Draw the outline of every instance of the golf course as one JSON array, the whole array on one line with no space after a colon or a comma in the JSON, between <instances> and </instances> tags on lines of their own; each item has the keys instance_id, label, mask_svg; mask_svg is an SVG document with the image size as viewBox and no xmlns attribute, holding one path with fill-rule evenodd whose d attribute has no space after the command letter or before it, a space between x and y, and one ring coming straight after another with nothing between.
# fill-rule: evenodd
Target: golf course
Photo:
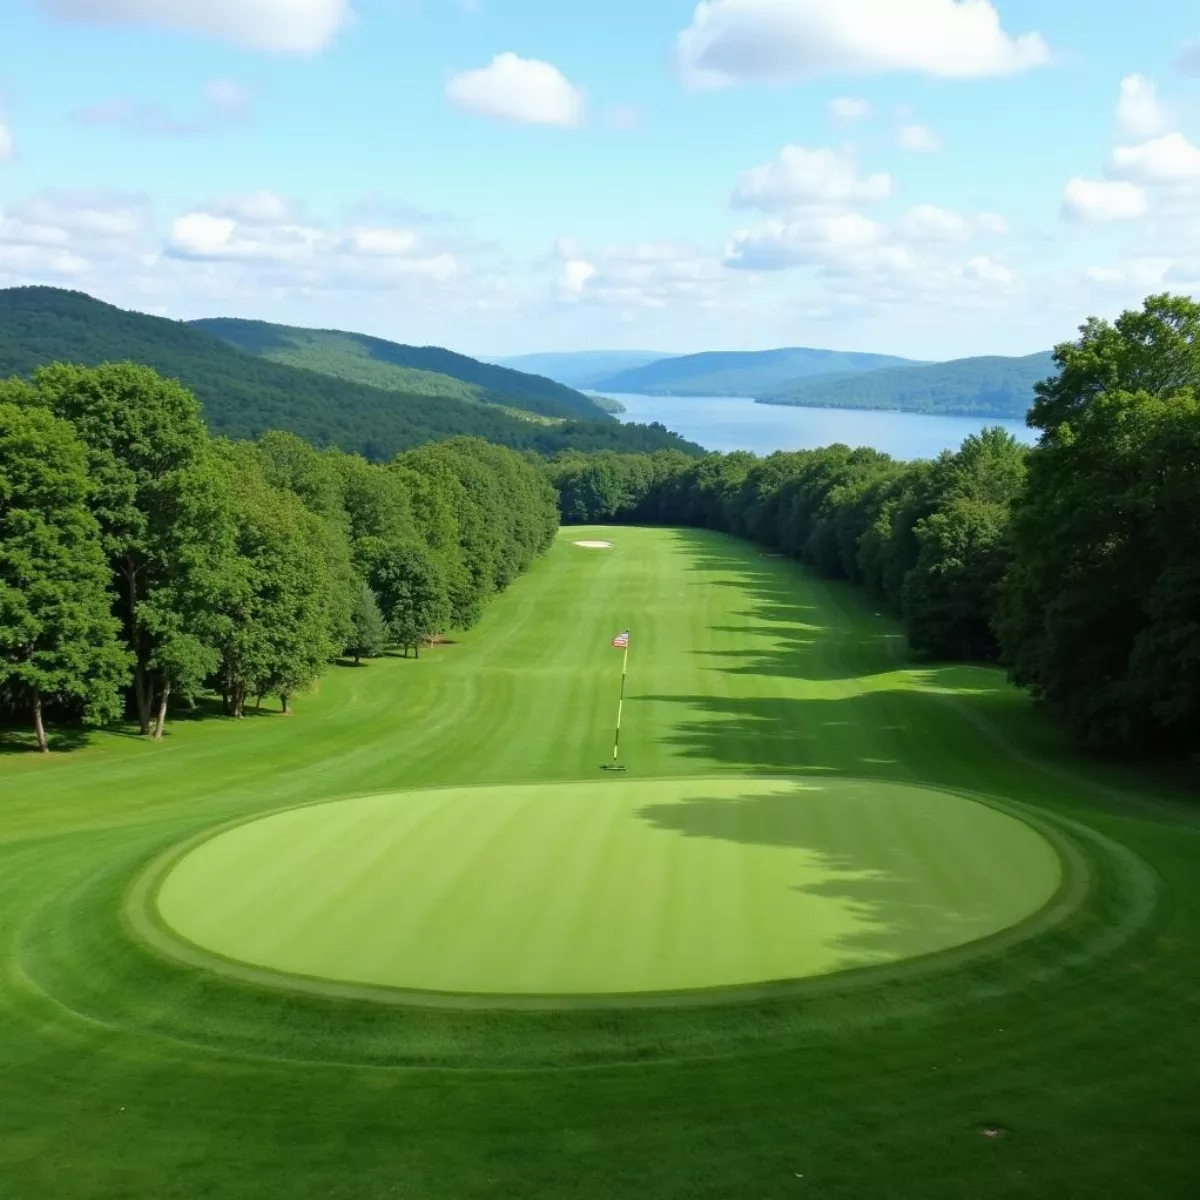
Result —
<instances>
[{"instance_id":1,"label":"golf course","mask_svg":"<svg viewBox=\"0 0 1200 1200\"><path fill-rule=\"evenodd\" d=\"M123 727L77 735L45 757L0 739L0 1197L27 1200L289 1196L289 1200L848 1197L961 1198L1196 1195L1197 1082L1200 976L1200 813L1172 770L1085 757L997 668L913 661L899 626L862 592L725 534L666 528L575 526L487 608L478 624L420 654L333 665L287 715L249 707L238 721L203 703L156 744ZM612 639L631 631L617 766L610 771L623 659Z\"/></svg>"}]
</instances>

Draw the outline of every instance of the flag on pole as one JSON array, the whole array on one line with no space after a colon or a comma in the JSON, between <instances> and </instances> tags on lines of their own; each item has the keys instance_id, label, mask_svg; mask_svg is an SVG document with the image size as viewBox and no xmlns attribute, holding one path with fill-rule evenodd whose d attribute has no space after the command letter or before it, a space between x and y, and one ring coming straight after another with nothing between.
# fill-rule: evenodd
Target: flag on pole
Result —
<instances>
[{"instance_id":1,"label":"flag on pole","mask_svg":"<svg viewBox=\"0 0 1200 1200\"><path fill-rule=\"evenodd\" d=\"M628 629L614 637L611 644L613 648L622 649L627 649L629 646L630 637Z\"/></svg>"}]
</instances>

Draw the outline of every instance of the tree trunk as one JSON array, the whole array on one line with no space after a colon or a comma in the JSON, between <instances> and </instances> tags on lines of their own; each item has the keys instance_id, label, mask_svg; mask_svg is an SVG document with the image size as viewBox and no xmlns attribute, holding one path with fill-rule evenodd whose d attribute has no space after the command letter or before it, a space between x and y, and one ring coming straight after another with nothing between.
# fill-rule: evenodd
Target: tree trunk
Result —
<instances>
[{"instance_id":1,"label":"tree trunk","mask_svg":"<svg viewBox=\"0 0 1200 1200\"><path fill-rule=\"evenodd\" d=\"M234 684L230 698L230 715L238 719L242 718L244 714L245 686L242 684Z\"/></svg>"},{"instance_id":2,"label":"tree trunk","mask_svg":"<svg viewBox=\"0 0 1200 1200\"><path fill-rule=\"evenodd\" d=\"M139 662L135 670L134 681L134 687L140 731L142 735L149 735L151 731L151 714L152 700L144 666Z\"/></svg>"},{"instance_id":3,"label":"tree trunk","mask_svg":"<svg viewBox=\"0 0 1200 1200\"><path fill-rule=\"evenodd\" d=\"M171 686L169 678L164 677L153 732L153 740L162 741L166 715Z\"/></svg>"},{"instance_id":4,"label":"tree trunk","mask_svg":"<svg viewBox=\"0 0 1200 1200\"><path fill-rule=\"evenodd\" d=\"M33 691L33 713L35 730L38 749L41 753L49 753L48 741L43 721L41 690L35 687Z\"/></svg>"}]
</instances>

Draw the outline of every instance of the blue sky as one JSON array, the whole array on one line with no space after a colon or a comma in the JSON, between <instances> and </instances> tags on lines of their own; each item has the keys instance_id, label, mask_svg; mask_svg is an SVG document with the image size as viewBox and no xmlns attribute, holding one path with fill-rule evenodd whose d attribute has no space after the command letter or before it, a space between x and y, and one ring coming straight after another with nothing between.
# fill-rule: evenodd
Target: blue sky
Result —
<instances>
[{"instance_id":1,"label":"blue sky","mask_svg":"<svg viewBox=\"0 0 1200 1200\"><path fill-rule=\"evenodd\" d=\"M610 0L602 6L530 0L8 0L0 61L0 286L36 282L79 288L122 305L179 317L225 314L346 328L482 354L624 346L678 351L805 344L933 357L1032 352L1069 335L1089 313L1110 315L1155 290L1200 291L1200 51L1200 11L1183 0L1110 3L1014 0Z\"/></svg>"}]
</instances>

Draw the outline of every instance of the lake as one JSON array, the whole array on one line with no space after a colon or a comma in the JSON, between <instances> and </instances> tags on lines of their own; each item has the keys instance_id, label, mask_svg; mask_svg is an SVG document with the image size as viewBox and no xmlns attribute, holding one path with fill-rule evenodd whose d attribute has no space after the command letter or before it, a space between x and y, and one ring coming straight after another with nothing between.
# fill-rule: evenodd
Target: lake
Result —
<instances>
[{"instance_id":1,"label":"lake","mask_svg":"<svg viewBox=\"0 0 1200 1200\"><path fill-rule=\"evenodd\" d=\"M989 426L1002 426L1023 442L1033 444L1036 434L1022 423L995 419L862 410L768 406L743 398L630 395L606 393L626 406L621 421L644 423L656 421L713 451L749 450L764 456L775 451L815 448L837 442L879 449L901 459L932 458L945 449L957 449L967 436Z\"/></svg>"}]
</instances>

